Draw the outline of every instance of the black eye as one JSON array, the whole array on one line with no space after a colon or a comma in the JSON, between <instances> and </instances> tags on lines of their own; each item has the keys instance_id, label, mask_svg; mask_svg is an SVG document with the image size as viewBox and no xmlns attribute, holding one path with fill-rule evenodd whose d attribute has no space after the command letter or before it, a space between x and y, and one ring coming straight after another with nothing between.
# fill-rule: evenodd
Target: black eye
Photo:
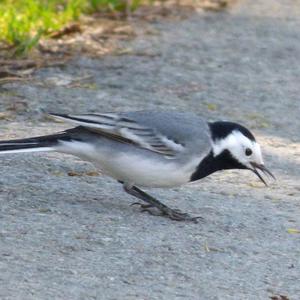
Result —
<instances>
[{"instance_id":1,"label":"black eye","mask_svg":"<svg viewBox=\"0 0 300 300\"><path fill-rule=\"evenodd\" d=\"M246 156L248 156L252 155L252 150L250 148L246 148L245 153Z\"/></svg>"}]
</instances>

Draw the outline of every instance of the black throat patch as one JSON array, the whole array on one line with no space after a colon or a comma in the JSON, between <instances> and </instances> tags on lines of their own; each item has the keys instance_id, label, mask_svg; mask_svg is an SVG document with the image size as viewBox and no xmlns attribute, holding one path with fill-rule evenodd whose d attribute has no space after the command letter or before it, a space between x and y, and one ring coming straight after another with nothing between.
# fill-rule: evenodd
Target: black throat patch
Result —
<instances>
[{"instance_id":1,"label":"black throat patch","mask_svg":"<svg viewBox=\"0 0 300 300\"><path fill-rule=\"evenodd\" d=\"M233 157L232 156L228 150L224 150L224 151L219 154L219 155L214 157L212 151L203 159L197 167L195 171L192 175L190 179L190 181L195 181L203 178L217 171L229 169L247 169L246 167L239 162Z\"/></svg>"}]
</instances>

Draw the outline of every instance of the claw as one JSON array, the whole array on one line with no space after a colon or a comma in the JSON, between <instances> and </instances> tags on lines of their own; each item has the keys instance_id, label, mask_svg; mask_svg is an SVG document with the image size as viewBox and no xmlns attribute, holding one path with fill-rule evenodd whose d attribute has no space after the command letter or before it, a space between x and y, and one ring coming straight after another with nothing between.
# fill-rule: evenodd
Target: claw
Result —
<instances>
[{"instance_id":1,"label":"claw","mask_svg":"<svg viewBox=\"0 0 300 300\"><path fill-rule=\"evenodd\" d=\"M199 216L197 217L192 217L188 214L187 213L183 213L179 210L176 210L170 209L164 212L164 214L168 216L170 219L178 221L191 221L195 223L198 223L198 220L203 218Z\"/></svg>"}]
</instances>

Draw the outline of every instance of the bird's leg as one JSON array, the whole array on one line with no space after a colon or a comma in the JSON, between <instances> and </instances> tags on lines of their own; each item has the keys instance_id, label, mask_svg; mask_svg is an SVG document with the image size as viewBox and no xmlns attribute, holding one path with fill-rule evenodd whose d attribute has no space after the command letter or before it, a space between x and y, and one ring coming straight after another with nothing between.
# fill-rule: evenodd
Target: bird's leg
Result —
<instances>
[{"instance_id":1,"label":"bird's leg","mask_svg":"<svg viewBox=\"0 0 300 300\"><path fill-rule=\"evenodd\" d=\"M125 191L129 194L148 203L148 205L145 205L141 204L142 210L150 213L153 214L153 212L148 209L154 207L156 208L164 215L168 216L170 219L178 221L192 221L196 223L199 218L200 217L192 217L186 213L183 213L178 210L172 209L167 206L148 194L141 190L135 186L129 186L125 184L123 186Z\"/></svg>"}]
</instances>

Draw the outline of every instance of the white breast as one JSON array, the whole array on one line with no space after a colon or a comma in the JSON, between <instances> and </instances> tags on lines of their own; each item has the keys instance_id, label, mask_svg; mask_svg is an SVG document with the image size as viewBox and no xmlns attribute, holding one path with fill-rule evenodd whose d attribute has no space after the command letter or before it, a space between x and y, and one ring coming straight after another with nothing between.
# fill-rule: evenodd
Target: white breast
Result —
<instances>
[{"instance_id":1,"label":"white breast","mask_svg":"<svg viewBox=\"0 0 300 300\"><path fill-rule=\"evenodd\" d=\"M138 153L123 153L121 152L112 154L110 151L100 149L86 143L74 141L70 142L63 141L57 150L78 156L82 159L87 160L93 163L105 174L118 180L128 183L143 187L169 187L182 185L189 182L191 175L198 165L201 158L194 159L185 164L180 164L175 160L170 160L162 158L154 158L153 155L144 155L142 156Z\"/></svg>"},{"instance_id":2,"label":"white breast","mask_svg":"<svg viewBox=\"0 0 300 300\"><path fill-rule=\"evenodd\" d=\"M108 175L119 180L140 186L149 187L169 187L181 185L189 182L191 174L196 167L198 163L189 163L180 167L177 162L166 160L155 160L135 155L123 154L114 158L113 161L100 162L100 169Z\"/></svg>"}]
</instances>

